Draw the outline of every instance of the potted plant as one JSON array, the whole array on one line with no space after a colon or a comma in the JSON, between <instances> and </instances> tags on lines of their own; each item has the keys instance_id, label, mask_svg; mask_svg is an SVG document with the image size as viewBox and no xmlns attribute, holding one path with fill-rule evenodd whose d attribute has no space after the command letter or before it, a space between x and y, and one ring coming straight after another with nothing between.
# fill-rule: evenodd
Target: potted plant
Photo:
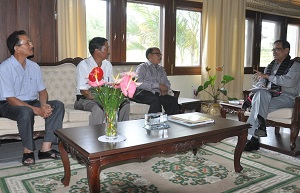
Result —
<instances>
[{"instance_id":1,"label":"potted plant","mask_svg":"<svg viewBox=\"0 0 300 193\"><path fill-rule=\"evenodd\" d=\"M227 91L225 87L225 85L234 80L234 77L233 77L229 75L224 75L222 80L218 83L216 81L217 77L215 73L215 75L211 75L210 72L211 68L207 67L205 68L208 74L208 80L204 82L204 84L199 86L196 92L196 96L197 95L202 91L208 93L212 98L212 104L209 104L206 108L204 104L203 103L204 110L202 107L202 109L204 113L215 114L219 114L219 111L220 107L218 103L219 97L221 94L225 96L228 100L237 100L237 98L234 98L227 96ZM219 72L223 71L223 65L222 67L217 67L215 71Z\"/></svg>"}]
</instances>

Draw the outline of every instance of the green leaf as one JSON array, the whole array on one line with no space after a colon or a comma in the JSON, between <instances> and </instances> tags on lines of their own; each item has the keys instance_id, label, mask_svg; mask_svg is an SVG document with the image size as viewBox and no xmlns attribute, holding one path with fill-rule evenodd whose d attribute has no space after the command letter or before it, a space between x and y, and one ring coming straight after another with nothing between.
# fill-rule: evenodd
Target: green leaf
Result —
<instances>
[{"instance_id":1,"label":"green leaf","mask_svg":"<svg viewBox=\"0 0 300 193\"><path fill-rule=\"evenodd\" d=\"M216 75L212 76L209 76L209 81L212 86L216 85L215 84L216 79Z\"/></svg>"},{"instance_id":2,"label":"green leaf","mask_svg":"<svg viewBox=\"0 0 300 193\"><path fill-rule=\"evenodd\" d=\"M210 81L206 81L204 84L203 89L205 89L212 83Z\"/></svg>"},{"instance_id":3,"label":"green leaf","mask_svg":"<svg viewBox=\"0 0 300 193\"><path fill-rule=\"evenodd\" d=\"M230 101L233 100L237 100L239 99L235 98L228 97L229 102Z\"/></svg>"},{"instance_id":4,"label":"green leaf","mask_svg":"<svg viewBox=\"0 0 300 193\"><path fill-rule=\"evenodd\" d=\"M234 80L234 77L233 77L229 75L224 75L223 77L223 81L222 79L221 83L226 84L231 81Z\"/></svg>"},{"instance_id":5,"label":"green leaf","mask_svg":"<svg viewBox=\"0 0 300 193\"><path fill-rule=\"evenodd\" d=\"M224 88L220 88L222 89L218 89L219 92L226 96L227 96L227 90Z\"/></svg>"},{"instance_id":6,"label":"green leaf","mask_svg":"<svg viewBox=\"0 0 300 193\"><path fill-rule=\"evenodd\" d=\"M200 85L197 90L197 93L195 94L197 94L203 90L204 90L204 87L201 85Z\"/></svg>"}]
</instances>

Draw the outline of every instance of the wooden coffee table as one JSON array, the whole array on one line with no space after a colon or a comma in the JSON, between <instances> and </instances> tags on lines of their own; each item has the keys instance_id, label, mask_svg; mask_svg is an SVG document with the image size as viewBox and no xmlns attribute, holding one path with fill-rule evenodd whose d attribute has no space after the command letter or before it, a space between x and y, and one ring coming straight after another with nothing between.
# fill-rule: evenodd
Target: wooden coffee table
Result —
<instances>
[{"instance_id":1,"label":"wooden coffee table","mask_svg":"<svg viewBox=\"0 0 300 193\"><path fill-rule=\"evenodd\" d=\"M240 159L247 140L247 132L250 125L246 123L235 121L203 114L203 116L210 117L215 120L215 124L211 124L194 127L188 127L176 123L168 122L170 126L167 130L167 135L161 135L159 131L152 131L148 132L143 128L144 120L135 120L122 122L118 123L118 133L127 138L126 141L115 143L106 143L98 141L98 137L104 134L104 128L105 124L94 126L79 127L60 129L54 132L60 140L59 145L59 150L61 154L64 170L64 175L62 182L65 186L69 185L71 174L68 153L70 154L80 162L86 165L88 182L89 184L90 192L96 193L100 193L100 172L102 167L108 164L135 159L142 161L154 155L161 154L167 154L192 150L195 155L198 149L203 144L211 142L218 142L226 138L234 136L238 136L238 140L234 155L234 167L236 172L240 172L243 168L240 163Z\"/></svg>"}]
</instances>

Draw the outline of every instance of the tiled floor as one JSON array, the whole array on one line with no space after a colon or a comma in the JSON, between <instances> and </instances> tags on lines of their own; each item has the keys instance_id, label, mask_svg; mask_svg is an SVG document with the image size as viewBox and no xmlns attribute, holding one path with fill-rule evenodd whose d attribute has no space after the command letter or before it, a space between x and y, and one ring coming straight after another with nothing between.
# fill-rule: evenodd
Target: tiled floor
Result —
<instances>
[{"instance_id":1,"label":"tiled floor","mask_svg":"<svg viewBox=\"0 0 300 193\"><path fill-rule=\"evenodd\" d=\"M3 141L5 142L1 142L0 151L0 166L2 166L8 163L15 162L17 162L21 164L21 161L23 153L23 147L21 141ZM41 147L43 139L36 139L35 142L36 146L35 155L36 159L38 159L37 157L38 151ZM53 145L54 150L55 149L58 149L57 145Z\"/></svg>"}]
</instances>

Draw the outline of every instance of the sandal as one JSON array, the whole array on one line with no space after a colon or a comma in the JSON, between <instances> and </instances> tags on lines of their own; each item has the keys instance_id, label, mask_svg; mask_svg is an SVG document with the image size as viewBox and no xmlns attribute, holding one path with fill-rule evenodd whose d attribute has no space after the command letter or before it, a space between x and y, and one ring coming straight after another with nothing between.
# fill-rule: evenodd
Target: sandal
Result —
<instances>
[{"instance_id":1,"label":"sandal","mask_svg":"<svg viewBox=\"0 0 300 193\"><path fill-rule=\"evenodd\" d=\"M22 164L25 166L30 166L35 164L35 161L34 152L29 152L31 153L23 153Z\"/></svg>"},{"instance_id":2,"label":"sandal","mask_svg":"<svg viewBox=\"0 0 300 193\"><path fill-rule=\"evenodd\" d=\"M56 160L61 159L60 153L56 150L52 149L46 152L42 152L40 150L38 153L38 158L41 159L54 159Z\"/></svg>"}]
</instances>

